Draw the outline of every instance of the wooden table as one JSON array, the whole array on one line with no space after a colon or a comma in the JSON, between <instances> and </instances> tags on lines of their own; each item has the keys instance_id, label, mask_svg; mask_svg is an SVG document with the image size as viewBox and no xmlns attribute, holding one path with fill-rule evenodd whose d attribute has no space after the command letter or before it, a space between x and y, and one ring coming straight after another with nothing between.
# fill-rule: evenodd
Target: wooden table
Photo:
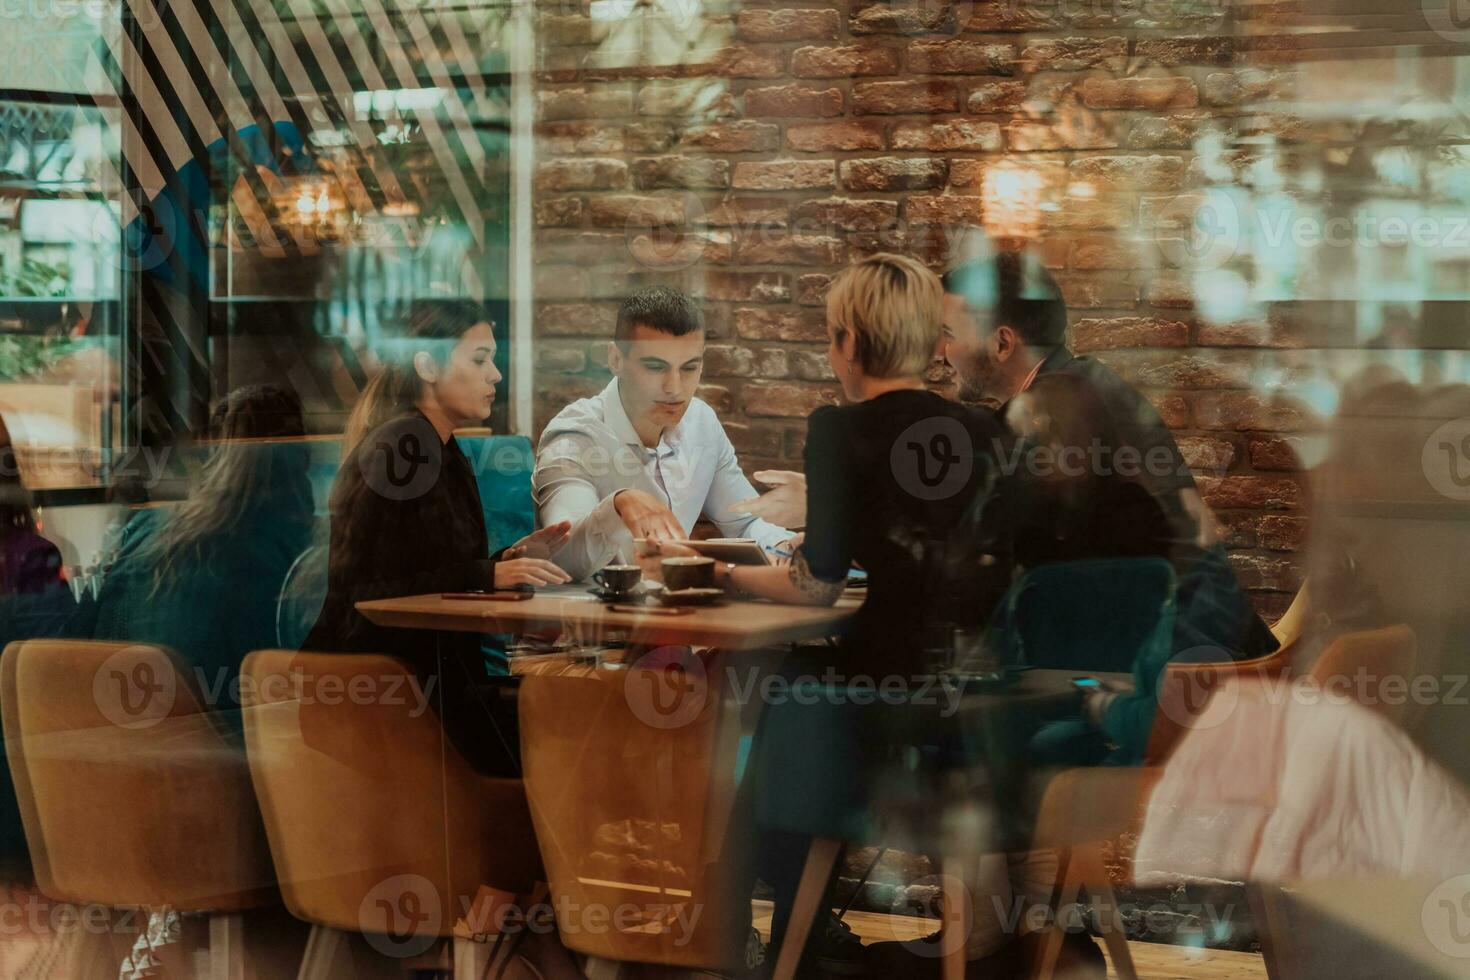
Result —
<instances>
[{"instance_id":1,"label":"wooden table","mask_svg":"<svg viewBox=\"0 0 1470 980\"><path fill-rule=\"evenodd\" d=\"M832 607L795 606L755 601L728 601L675 616L655 612L615 611L588 593L583 585L539 589L532 599L521 601L492 601L473 599L448 599L436 594L358 602L356 608L378 626L483 633L532 633L563 629L589 644L615 638L651 645L668 644L715 647L732 652L839 635L862 602L863 590L850 590Z\"/></svg>"}]
</instances>

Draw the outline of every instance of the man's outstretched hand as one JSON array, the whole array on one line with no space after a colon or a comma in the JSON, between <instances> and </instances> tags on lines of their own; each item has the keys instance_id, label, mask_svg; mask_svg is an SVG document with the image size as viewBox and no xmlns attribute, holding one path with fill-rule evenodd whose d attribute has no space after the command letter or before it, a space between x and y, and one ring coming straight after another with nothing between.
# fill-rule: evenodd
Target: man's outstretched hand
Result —
<instances>
[{"instance_id":1,"label":"man's outstretched hand","mask_svg":"<svg viewBox=\"0 0 1470 980\"><path fill-rule=\"evenodd\" d=\"M802 472L777 470L766 470L754 472L755 481L773 488L760 496L737 503L731 508L737 513L744 513L767 521L778 526L792 529L804 527L806 523L806 478Z\"/></svg>"},{"instance_id":2,"label":"man's outstretched hand","mask_svg":"<svg viewBox=\"0 0 1470 980\"><path fill-rule=\"evenodd\" d=\"M617 493L614 499L614 507L633 538L660 541L682 539L687 535L676 517L668 507L649 493L635 489L626 489Z\"/></svg>"}]
</instances>

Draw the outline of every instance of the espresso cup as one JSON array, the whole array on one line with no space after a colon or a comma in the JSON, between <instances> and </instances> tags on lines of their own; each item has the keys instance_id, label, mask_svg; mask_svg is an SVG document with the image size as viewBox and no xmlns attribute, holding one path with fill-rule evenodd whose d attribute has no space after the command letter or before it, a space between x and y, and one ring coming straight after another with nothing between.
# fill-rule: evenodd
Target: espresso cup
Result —
<instances>
[{"instance_id":1,"label":"espresso cup","mask_svg":"<svg viewBox=\"0 0 1470 980\"><path fill-rule=\"evenodd\" d=\"M712 558L700 556L691 557L679 556L666 558L661 563L661 570L665 588L670 591L679 591L695 588L714 588L714 574L715 564Z\"/></svg>"},{"instance_id":2,"label":"espresso cup","mask_svg":"<svg viewBox=\"0 0 1470 980\"><path fill-rule=\"evenodd\" d=\"M631 592L641 581L642 569L637 565L618 565L614 564L605 567L593 575L593 580L601 587L612 594L621 595Z\"/></svg>"}]
</instances>

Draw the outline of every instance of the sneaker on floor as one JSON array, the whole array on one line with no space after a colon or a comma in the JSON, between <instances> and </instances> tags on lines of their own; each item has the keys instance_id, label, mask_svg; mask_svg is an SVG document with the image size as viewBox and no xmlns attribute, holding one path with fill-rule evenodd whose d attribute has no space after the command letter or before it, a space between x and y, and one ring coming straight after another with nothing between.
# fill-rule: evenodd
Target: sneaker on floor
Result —
<instances>
[{"instance_id":1,"label":"sneaker on floor","mask_svg":"<svg viewBox=\"0 0 1470 980\"><path fill-rule=\"evenodd\" d=\"M868 969L861 941L848 924L829 911L824 911L815 924L808 940L803 962L807 972L818 971L827 976L858 976L868 974Z\"/></svg>"}]
</instances>

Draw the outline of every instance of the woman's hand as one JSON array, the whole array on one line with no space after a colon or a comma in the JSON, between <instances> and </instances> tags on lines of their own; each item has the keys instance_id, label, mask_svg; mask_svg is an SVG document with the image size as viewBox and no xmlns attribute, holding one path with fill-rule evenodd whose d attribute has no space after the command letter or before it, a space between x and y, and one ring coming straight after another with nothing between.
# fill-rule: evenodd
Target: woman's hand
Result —
<instances>
[{"instance_id":1,"label":"woman's hand","mask_svg":"<svg viewBox=\"0 0 1470 980\"><path fill-rule=\"evenodd\" d=\"M537 586L563 584L571 581L570 576L558 566L544 559L534 558L503 558L495 563L494 578L494 587L499 590L521 585Z\"/></svg>"},{"instance_id":2,"label":"woman's hand","mask_svg":"<svg viewBox=\"0 0 1470 980\"><path fill-rule=\"evenodd\" d=\"M803 473L794 471L767 470L755 472L754 479L773 488L761 496L737 503L730 509L735 512L747 514L786 528L798 528L806 525L806 479Z\"/></svg>"},{"instance_id":3,"label":"woman's hand","mask_svg":"<svg viewBox=\"0 0 1470 980\"><path fill-rule=\"evenodd\" d=\"M564 545L571 532L571 521L562 521L560 523L539 529L521 539L504 551L503 555L504 559L530 558L549 559Z\"/></svg>"}]
</instances>

